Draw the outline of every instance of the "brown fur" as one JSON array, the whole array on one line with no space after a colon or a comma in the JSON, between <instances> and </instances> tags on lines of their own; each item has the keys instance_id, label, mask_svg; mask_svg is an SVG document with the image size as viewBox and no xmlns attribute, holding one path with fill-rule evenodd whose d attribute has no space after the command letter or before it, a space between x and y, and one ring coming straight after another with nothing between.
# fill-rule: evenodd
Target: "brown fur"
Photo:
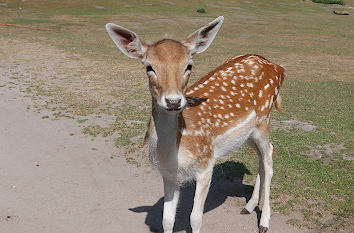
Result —
<instances>
[{"instance_id":1,"label":"brown fur","mask_svg":"<svg viewBox=\"0 0 354 233\"><path fill-rule=\"evenodd\" d=\"M185 123L185 127L183 130L192 132L201 131L198 135L183 135L180 141L180 147L186 148L196 156L196 163L203 167L207 166L208 162L212 155L212 151L210 138L224 133L230 128L235 126L246 118L250 112L255 111L257 116L258 125L261 131L268 135L269 133L269 122L270 114L273 104L279 110L281 101L278 91L284 79L284 70L281 66L277 65L258 55L244 55L244 56L233 58L209 73L187 89L187 97L192 98L206 98L207 100L196 106L188 106L182 113L182 117ZM203 145L208 145L205 149ZM258 66L257 70L254 66ZM229 69L228 73L225 72Z\"/></svg>"}]
</instances>

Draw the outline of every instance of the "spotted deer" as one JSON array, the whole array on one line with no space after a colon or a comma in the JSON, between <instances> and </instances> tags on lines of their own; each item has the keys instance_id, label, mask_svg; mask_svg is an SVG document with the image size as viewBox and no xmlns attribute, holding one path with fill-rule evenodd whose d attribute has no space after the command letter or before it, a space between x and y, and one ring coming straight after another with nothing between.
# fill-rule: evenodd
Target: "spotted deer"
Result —
<instances>
[{"instance_id":1,"label":"spotted deer","mask_svg":"<svg viewBox=\"0 0 354 233\"><path fill-rule=\"evenodd\" d=\"M110 23L106 24L106 29L114 42L123 53L129 57L138 59L145 65L152 97L152 113L145 139L150 160L157 168L162 175L164 187L164 200L162 225L165 233L172 233L174 225L181 184L190 180L196 180L196 187L193 208L190 218L193 233L199 233L201 228L204 205L211 182L213 167L217 159L234 151L246 142L257 152L259 159L259 167L255 187L251 198L240 214L250 214L259 203L264 184L264 200L259 229L260 233L268 232L270 216L270 184L273 173L272 162L273 147L269 139L270 114L273 106L280 110L280 101L279 90L284 78L284 68L258 55L248 55L233 57L189 87L187 85L193 66L192 56L206 50L214 39L222 24L224 18L221 16L188 36L186 40L182 42L169 39L164 39L149 45L145 43L133 32L123 27Z\"/></svg>"}]
</instances>

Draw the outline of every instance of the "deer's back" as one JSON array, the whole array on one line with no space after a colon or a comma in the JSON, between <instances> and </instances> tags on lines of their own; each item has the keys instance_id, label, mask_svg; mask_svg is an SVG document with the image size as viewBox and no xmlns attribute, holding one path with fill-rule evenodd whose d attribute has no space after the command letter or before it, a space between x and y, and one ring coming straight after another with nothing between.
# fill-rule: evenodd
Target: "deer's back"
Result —
<instances>
[{"instance_id":1,"label":"deer's back","mask_svg":"<svg viewBox=\"0 0 354 233\"><path fill-rule=\"evenodd\" d=\"M197 160L203 164L207 164L209 160L217 154L224 154L239 147L248 137L251 132L252 128L264 120L269 114L276 100L279 90L284 78L284 69L280 66L258 55L245 55L230 59L222 65L211 72L188 88L187 93L187 98L192 99L198 99L199 102L193 106L187 107L183 112L183 133L181 139L181 146L186 148L196 156L201 156ZM218 144L220 144L224 151L217 151Z\"/></svg>"}]
</instances>

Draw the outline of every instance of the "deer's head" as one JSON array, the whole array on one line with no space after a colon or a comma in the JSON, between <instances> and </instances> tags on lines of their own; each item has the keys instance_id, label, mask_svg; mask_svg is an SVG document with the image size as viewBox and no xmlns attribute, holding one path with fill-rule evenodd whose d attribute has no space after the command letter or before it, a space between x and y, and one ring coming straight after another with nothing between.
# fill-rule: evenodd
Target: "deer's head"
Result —
<instances>
[{"instance_id":1,"label":"deer's head","mask_svg":"<svg viewBox=\"0 0 354 233\"><path fill-rule=\"evenodd\" d=\"M163 39L153 44L149 45L141 41L137 34L121 26L111 23L106 24L106 28L113 41L122 52L129 57L139 59L145 66L150 85L150 91L157 104L162 108L169 111L177 111L181 110L185 107L187 102L185 96L185 92L192 69L193 65L192 57L196 54L205 51L209 46L215 37L221 26L224 18L220 16L213 21L189 35L185 41L181 42L169 39Z\"/></svg>"}]
</instances>

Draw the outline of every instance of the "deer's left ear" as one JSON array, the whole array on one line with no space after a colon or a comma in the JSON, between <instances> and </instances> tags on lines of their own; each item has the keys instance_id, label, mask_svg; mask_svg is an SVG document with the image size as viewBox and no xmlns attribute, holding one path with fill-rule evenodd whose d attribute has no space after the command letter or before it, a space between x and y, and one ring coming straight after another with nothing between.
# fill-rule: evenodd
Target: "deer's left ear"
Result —
<instances>
[{"instance_id":1,"label":"deer's left ear","mask_svg":"<svg viewBox=\"0 0 354 233\"><path fill-rule=\"evenodd\" d=\"M114 42L121 51L126 55L131 58L136 58L141 60L144 59L147 46L142 42L141 41L137 35L137 34L121 26L112 23L108 23L107 25L106 23L106 29L109 35Z\"/></svg>"},{"instance_id":2,"label":"deer's left ear","mask_svg":"<svg viewBox=\"0 0 354 233\"><path fill-rule=\"evenodd\" d=\"M188 38L182 43L189 49L192 56L197 53L200 53L206 50L210 45L214 39L221 26L223 22L224 18L223 16L220 16L205 26L194 32L188 36Z\"/></svg>"}]
</instances>

